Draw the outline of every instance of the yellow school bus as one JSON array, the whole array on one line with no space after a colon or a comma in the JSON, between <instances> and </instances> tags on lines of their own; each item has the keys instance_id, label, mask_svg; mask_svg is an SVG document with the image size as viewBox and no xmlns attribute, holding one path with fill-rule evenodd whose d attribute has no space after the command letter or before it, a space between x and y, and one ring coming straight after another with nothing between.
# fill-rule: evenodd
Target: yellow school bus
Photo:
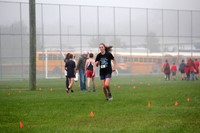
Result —
<instances>
[{"instance_id":1,"label":"yellow school bus","mask_svg":"<svg viewBox=\"0 0 200 133\"><path fill-rule=\"evenodd\" d=\"M158 73L162 71L161 68L166 59L168 60L170 64L174 63L178 66L182 59L184 59L186 63L188 57L186 56L178 56L166 55L162 56L154 55L149 56L143 55L129 55L121 53L119 54L114 54L115 59L116 57L117 64L116 68L119 72L120 73L139 74ZM45 52L37 51L36 58L37 71L47 71L53 73L64 73L65 70L64 69L65 62L64 61L65 55L69 52L64 52L54 51ZM80 57L81 53L79 52L70 52L72 54L76 57L76 60ZM200 60L200 56L193 56L192 59L196 58ZM98 53L94 53L94 58L97 54Z\"/></svg>"},{"instance_id":2,"label":"yellow school bus","mask_svg":"<svg viewBox=\"0 0 200 133\"><path fill-rule=\"evenodd\" d=\"M54 73L61 73L65 71L64 68L65 64L64 59L66 55L68 52L64 52L54 51L47 52L37 51L36 56L36 65L37 71L46 71ZM80 55L80 53L78 52L70 52L71 53L76 57L79 57Z\"/></svg>"},{"instance_id":3,"label":"yellow school bus","mask_svg":"<svg viewBox=\"0 0 200 133\"><path fill-rule=\"evenodd\" d=\"M117 60L117 69L122 72L124 73L141 74L155 73L159 73L162 72L162 66L166 59L170 64L175 63L177 66L178 67L181 62L181 60L185 60L186 63L189 58L196 59L198 59L200 62L200 56L192 56L194 57L186 56L171 56L173 55L156 56L136 55L131 55L116 54L115 56Z\"/></svg>"}]
</instances>

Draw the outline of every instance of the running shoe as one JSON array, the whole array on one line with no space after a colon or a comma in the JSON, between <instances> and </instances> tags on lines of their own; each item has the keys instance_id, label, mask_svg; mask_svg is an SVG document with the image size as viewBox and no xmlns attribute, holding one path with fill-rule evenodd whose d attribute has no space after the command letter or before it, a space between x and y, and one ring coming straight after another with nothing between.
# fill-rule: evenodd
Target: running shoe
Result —
<instances>
[{"instance_id":1,"label":"running shoe","mask_svg":"<svg viewBox=\"0 0 200 133\"><path fill-rule=\"evenodd\" d=\"M112 94L110 93L108 93L108 99L109 101L113 100Z\"/></svg>"},{"instance_id":2,"label":"running shoe","mask_svg":"<svg viewBox=\"0 0 200 133\"><path fill-rule=\"evenodd\" d=\"M69 91L67 87L66 89L66 93L70 92Z\"/></svg>"}]
</instances>

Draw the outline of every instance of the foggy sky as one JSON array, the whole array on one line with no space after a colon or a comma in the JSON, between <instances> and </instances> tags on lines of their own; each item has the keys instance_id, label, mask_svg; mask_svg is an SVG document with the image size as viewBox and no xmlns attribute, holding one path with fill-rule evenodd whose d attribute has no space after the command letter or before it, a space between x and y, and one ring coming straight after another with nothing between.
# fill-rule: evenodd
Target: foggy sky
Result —
<instances>
[{"instance_id":1,"label":"foggy sky","mask_svg":"<svg viewBox=\"0 0 200 133\"><path fill-rule=\"evenodd\" d=\"M200 10L200 0L36 0L37 3L46 3L61 4L80 5L84 5L103 6L109 6L122 7L126 7L145 8L150 8L163 9L167 9L186 10ZM28 0L0 0L1 1L11 1L24 2L28 2Z\"/></svg>"}]
</instances>

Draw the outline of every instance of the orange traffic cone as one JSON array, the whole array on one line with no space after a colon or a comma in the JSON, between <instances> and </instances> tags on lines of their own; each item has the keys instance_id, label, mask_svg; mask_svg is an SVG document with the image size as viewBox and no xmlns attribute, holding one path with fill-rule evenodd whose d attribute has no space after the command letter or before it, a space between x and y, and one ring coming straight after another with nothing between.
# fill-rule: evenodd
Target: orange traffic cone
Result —
<instances>
[{"instance_id":1,"label":"orange traffic cone","mask_svg":"<svg viewBox=\"0 0 200 133\"><path fill-rule=\"evenodd\" d=\"M137 86L133 86L134 90L136 87Z\"/></svg>"},{"instance_id":2,"label":"orange traffic cone","mask_svg":"<svg viewBox=\"0 0 200 133\"><path fill-rule=\"evenodd\" d=\"M19 127L22 128L23 128L23 123L20 121Z\"/></svg>"},{"instance_id":3,"label":"orange traffic cone","mask_svg":"<svg viewBox=\"0 0 200 133\"><path fill-rule=\"evenodd\" d=\"M120 88L120 86L117 87Z\"/></svg>"},{"instance_id":4,"label":"orange traffic cone","mask_svg":"<svg viewBox=\"0 0 200 133\"><path fill-rule=\"evenodd\" d=\"M92 112L90 112L90 116L93 117L94 117L94 113Z\"/></svg>"},{"instance_id":5,"label":"orange traffic cone","mask_svg":"<svg viewBox=\"0 0 200 133\"><path fill-rule=\"evenodd\" d=\"M175 104L175 106L178 106L178 101L176 101Z\"/></svg>"},{"instance_id":6,"label":"orange traffic cone","mask_svg":"<svg viewBox=\"0 0 200 133\"><path fill-rule=\"evenodd\" d=\"M190 101L190 97L188 97L187 99L188 103Z\"/></svg>"},{"instance_id":7,"label":"orange traffic cone","mask_svg":"<svg viewBox=\"0 0 200 133\"><path fill-rule=\"evenodd\" d=\"M151 105L149 101L147 106L150 107L151 107Z\"/></svg>"}]
</instances>

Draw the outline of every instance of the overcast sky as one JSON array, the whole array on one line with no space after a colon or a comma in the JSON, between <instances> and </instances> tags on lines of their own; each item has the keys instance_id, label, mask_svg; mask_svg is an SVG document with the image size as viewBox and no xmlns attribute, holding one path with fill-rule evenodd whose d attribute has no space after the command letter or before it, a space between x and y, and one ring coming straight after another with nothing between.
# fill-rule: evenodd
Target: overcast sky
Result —
<instances>
[{"instance_id":1,"label":"overcast sky","mask_svg":"<svg viewBox=\"0 0 200 133\"><path fill-rule=\"evenodd\" d=\"M165 9L169 9L188 10L200 10L200 0L36 0L36 2L41 3L48 3L61 4L80 5L87 5L104 6L108 6L125 7L131 7L146 8L150 8ZM30 0L0 0L1 1L10 1L27 2Z\"/></svg>"}]
</instances>

